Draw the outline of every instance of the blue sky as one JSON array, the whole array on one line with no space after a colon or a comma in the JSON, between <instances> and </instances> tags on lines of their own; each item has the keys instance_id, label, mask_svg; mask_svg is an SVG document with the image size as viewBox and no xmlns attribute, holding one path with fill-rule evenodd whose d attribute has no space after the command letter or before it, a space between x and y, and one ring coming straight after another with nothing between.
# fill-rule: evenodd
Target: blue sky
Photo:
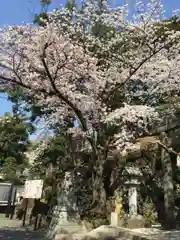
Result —
<instances>
[{"instance_id":1,"label":"blue sky","mask_svg":"<svg viewBox=\"0 0 180 240\"><path fill-rule=\"evenodd\" d=\"M41 8L40 3L39 5L40 0L1 0L0 11L0 27L2 27L5 25L18 25L24 23L22 22L31 23L35 14L36 13L40 12ZM172 10L176 9L180 9L180 0L162 0L162 2L165 8L167 13L166 14L167 16L171 16ZM7 97L4 95L0 94L0 116L4 114L6 112L10 112L11 110L11 105L5 98ZM49 10L51 10L58 7L66 2L66 0L52 0L52 4ZM112 0L113 3L121 3L124 1L122 0ZM132 4L136 1L134 0L129 0L130 5L132 6ZM79 3L80 0L78 0Z\"/></svg>"},{"instance_id":2,"label":"blue sky","mask_svg":"<svg viewBox=\"0 0 180 240\"><path fill-rule=\"evenodd\" d=\"M3 0L1 1L0 10L0 28L4 26L5 25L19 25L23 23L23 22L30 23L33 21L33 16L34 18L35 13L39 13L41 11L40 0ZM7 97L4 95L0 94L0 116L4 114L6 112L10 112L11 110L11 104L5 98ZM56 8L61 4L62 4L66 1L64 0L52 0L53 4L51 5L50 10Z\"/></svg>"}]
</instances>

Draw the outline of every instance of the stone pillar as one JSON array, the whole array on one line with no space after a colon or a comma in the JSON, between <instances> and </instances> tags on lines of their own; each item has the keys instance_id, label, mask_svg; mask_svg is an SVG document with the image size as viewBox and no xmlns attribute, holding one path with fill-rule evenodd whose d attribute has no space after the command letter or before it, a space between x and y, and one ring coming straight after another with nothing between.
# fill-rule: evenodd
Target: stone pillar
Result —
<instances>
[{"instance_id":1,"label":"stone pillar","mask_svg":"<svg viewBox=\"0 0 180 240\"><path fill-rule=\"evenodd\" d=\"M166 215L165 219L165 223L164 227L165 227L168 229L173 229L176 227L175 218L175 213L174 209L175 209L174 195L173 176L173 172L171 158L170 154L166 149L162 147L161 150L161 156L162 168L164 177L163 181L164 197L165 215ZM160 138L161 142L167 147L171 146L170 145L170 139L168 138L166 133L161 133Z\"/></svg>"},{"instance_id":2,"label":"stone pillar","mask_svg":"<svg viewBox=\"0 0 180 240\"><path fill-rule=\"evenodd\" d=\"M138 212L137 211L137 187L135 186L130 186L129 189L128 193L129 203L129 215L132 216L137 216Z\"/></svg>"},{"instance_id":3,"label":"stone pillar","mask_svg":"<svg viewBox=\"0 0 180 240\"><path fill-rule=\"evenodd\" d=\"M128 187L128 198L129 210L129 214L130 218L132 216L137 216L138 214L138 204L137 200L138 202L137 195L137 189L140 183L139 182L137 178L133 178L135 179L132 179L126 182L126 186Z\"/></svg>"},{"instance_id":4,"label":"stone pillar","mask_svg":"<svg viewBox=\"0 0 180 240\"><path fill-rule=\"evenodd\" d=\"M75 191L75 190L73 187L73 174L70 172L66 172L65 175L64 182L62 186L62 188L59 193L59 196L57 200L59 208L60 211L61 209L61 214L62 220L60 217L59 221L65 221L67 222L72 221L77 218L78 212L77 201L77 197Z\"/></svg>"},{"instance_id":5,"label":"stone pillar","mask_svg":"<svg viewBox=\"0 0 180 240\"><path fill-rule=\"evenodd\" d=\"M57 202L57 206L55 206L53 213L53 215L49 230L48 237L51 239L56 239L55 235L56 236L62 233L76 231L79 227L77 223L79 218L77 203L77 197L75 191L73 187L73 174L70 172L66 172L65 175L64 181L58 195Z\"/></svg>"}]
</instances>

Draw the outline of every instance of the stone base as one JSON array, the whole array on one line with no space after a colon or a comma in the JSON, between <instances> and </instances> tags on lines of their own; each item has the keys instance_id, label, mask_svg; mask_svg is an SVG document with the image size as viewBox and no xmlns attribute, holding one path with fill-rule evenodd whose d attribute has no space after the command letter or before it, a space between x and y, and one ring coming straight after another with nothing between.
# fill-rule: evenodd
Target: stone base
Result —
<instances>
[{"instance_id":1,"label":"stone base","mask_svg":"<svg viewBox=\"0 0 180 240\"><path fill-rule=\"evenodd\" d=\"M78 232L84 232L84 230L82 226L78 224L79 217L77 213L76 212L72 212L62 211L63 210L61 206L55 206L53 213L52 219L48 230L47 237L50 239L57 239L57 237L56 236L61 234L70 234Z\"/></svg>"},{"instance_id":2,"label":"stone base","mask_svg":"<svg viewBox=\"0 0 180 240\"><path fill-rule=\"evenodd\" d=\"M128 229L143 228L145 225L145 221L141 215L136 215L138 216L126 216L124 219L126 227L125 225L125 227L130 228Z\"/></svg>"},{"instance_id":3,"label":"stone base","mask_svg":"<svg viewBox=\"0 0 180 240\"><path fill-rule=\"evenodd\" d=\"M145 222L142 216L141 215L133 216L126 215L122 218L120 218L116 212L112 212L111 215L111 226L124 227L131 229L139 228L143 228L145 226Z\"/></svg>"}]
</instances>

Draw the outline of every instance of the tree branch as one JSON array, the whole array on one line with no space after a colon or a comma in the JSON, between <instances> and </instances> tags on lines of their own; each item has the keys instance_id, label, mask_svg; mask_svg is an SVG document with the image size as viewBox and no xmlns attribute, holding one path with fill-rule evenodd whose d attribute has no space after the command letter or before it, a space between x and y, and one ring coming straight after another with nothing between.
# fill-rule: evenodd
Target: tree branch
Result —
<instances>
[{"instance_id":1,"label":"tree branch","mask_svg":"<svg viewBox=\"0 0 180 240\"><path fill-rule=\"evenodd\" d=\"M49 70L45 60L45 51L47 47L46 45L44 48L44 53L41 57L41 60L45 69L46 72L49 79L54 92L55 92L55 95L69 106L74 112L80 121L82 126L83 131L86 132L88 131L88 127L87 126L86 121L81 111L66 97L57 89L55 82ZM91 145L92 149L94 154L97 154L97 150L94 144L94 142L92 138L87 136L86 135L87 139Z\"/></svg>"},{"instance_id":2,"label":"tree branch","mask_svg":"<svg viewBox=\"0 0 180 240\"><path fill-rule=\"evenodd\" d=\"M175 42L180 38L178 37L174 39L173 39L170 41L165 45L164 45L157 50L152 52L150 55L140 62L137 67L135 67L133 71L131 71L129 75L123 83L117 83L114 88L110 91L109 95L113 95L116 90L117 92L118 87L120 90L129 79L130 81L130 79L142 66L154 56L159 53L159 52Z\"/></svg>"}]
</instances>

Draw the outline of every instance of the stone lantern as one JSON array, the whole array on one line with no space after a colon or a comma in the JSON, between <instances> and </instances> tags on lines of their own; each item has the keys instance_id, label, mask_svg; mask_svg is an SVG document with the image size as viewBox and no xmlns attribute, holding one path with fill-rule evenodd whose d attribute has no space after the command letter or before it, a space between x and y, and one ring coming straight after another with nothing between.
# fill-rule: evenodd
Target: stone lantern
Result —
<instances>
[{"instance_id":1,"label":"stone lantern","mask_svg":"<svg viewBox=\"0 0 180 240\"><path fill-rule=\"evenodd\" d=\"M138 211L137 196L137 190L140 184L142 178L142 174L139 168L131 167L126 167L124 171L123 172L123 176L125 179L124 183L128 188L128 195L129 213L129 217L134 217L138 215Z\"/></svg>"},{"instance_id":2,"label":"stone lantern","mask_svg":"<svg viewBox=\"0 0 180 240\"><path fill-rule=\"evenodd\" d=\"M111 214L111 225L122 226L126 223L127 224L129 228L138 228L144 226L143 216L138 215L137 190L142 180L142 176L143 176L139 168L131 167L126 167L123 172L122 174L124 181L123 180L125 186L128 190L128 203L129 211L127 215L123 215L125 216L121 219L120 220L120 215L116 209L114 213L113 211ZM120 205L122 208L121 204Z\"/></svg>"}]
</instances>

